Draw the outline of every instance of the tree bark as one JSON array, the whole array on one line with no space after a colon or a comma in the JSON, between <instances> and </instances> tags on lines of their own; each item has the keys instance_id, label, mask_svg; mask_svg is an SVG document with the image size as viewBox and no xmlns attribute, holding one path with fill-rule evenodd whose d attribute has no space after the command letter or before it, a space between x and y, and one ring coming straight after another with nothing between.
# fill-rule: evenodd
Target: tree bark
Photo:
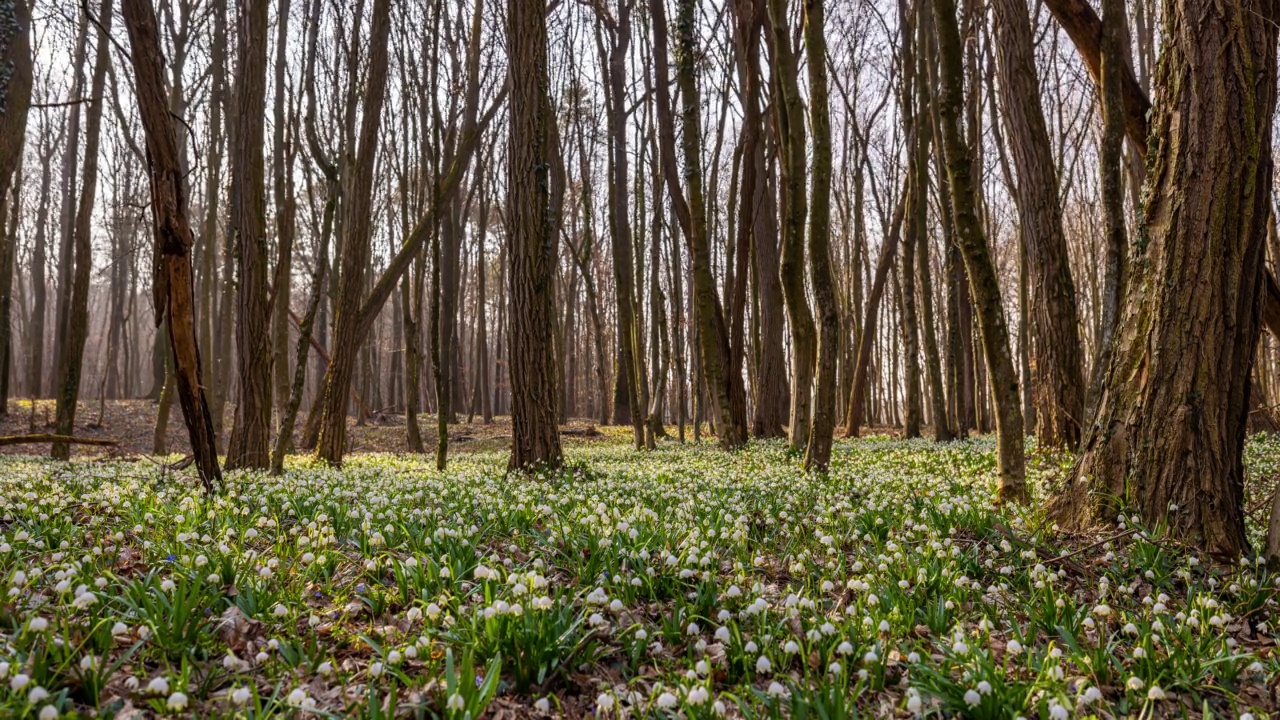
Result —
<instances>
[{"instance_id":1,"label":"tree bark","mask_svg":"<svg viewBox=\"0 0 1280 720\"><path fill-rule=\"evenodd\" d=\"M369 262L372 228L372 193L377 147L386 93L390 23L390 0L375 0L371 21L369 65L361 114L362 120L348 196L349 204L343 231L337 298L335 304L333 356L325 376L320 435L316 447L317 457L331 464L340 464L346 449L346 416L347 400L358 352L368 331L361 318L361 301L365 288L365 273Z\"/></svg>"},{"instance_id":2,"label":"tree bark","mask_svg":"<svg viewBox=\"0 0 1280 720\"><path fill-rule=\"evenodd\" d=\"M552 153L556 151L556 116L551 102L545 6L525 0L507 0L507 55L512 64L508 144L507 208L509 228L510 265L508 275L511 320L510 367L512 410L512 451L509 468L524 471L559 467L563 460L556 416L556 379L553 349L554 279L557 254L558 204L552 200L561 189L552 188Z\"/></svg>"},{"instance_id":3,"label":"tree bark","mask_svg":"<svg viewBox=\"0 0 1280 720\"><path fill-rule=\"evenodd\" d=\"M232 235L234 239L237 275L236 294L236 350L239 391L226 461L227 469L269 469L272 390L271 312L268 291L269 257L266 240L266 217L264 139L267 51L268 0L240 0L237 12L237 38L236 91L231 171L233 215Z\"/></svg>"},{"instance_id":4,"label":"tree bark","mask_svg":"<svg viewBox=\"0 0 1280 720\"><path fill-rule=\"evenodd\" d=\"M771 74L774 86L774 115L778 149L781 161L781 204L783 222L780 275L791 338L791 403L788 435L792 452L803 452L807 445L810 430L816 350L816 329L807 296L805 278L805 223L808 210L806 192L806 169L807 155L803 103L799 93L798 62L792 49L786 0L770 0L769 5L773 66Z\"/></svg>"},{"instance_id":5,"label":"tree bark","mask_svg":"<svg viewBox=\"0 0 1280 720\"><path fill-rule=\"evenodd\" d=\"M110 58L108 53L111 18L113 14L111 0L103 0L99 13L101 29L99 33L90 93L91 101L87 112L85 156L81 191L75 216L73 271L70 277L71 282L63 349L58 370L59 390L56 399L55 422L56 432L61 435L73 435L83 363L83 354L88 332L88 310L92 262L91 218L96 196L98 157L106 71ZM51 451L52 458L69 459L70 447L62 443L53 443Z\"/></svg>"},{"instance_id":6,"label":"tree bark","mask_svg":"<svg viewBox=\"0 0 1280 720\"><path fill-rule=\"evenodd\" d=\"M998 493L999 501L1026 502L1023 414L1019 405L1017 376L1010 350L1009 335L995 269L977 210L975 189L972 183L972 153L960 131L959 116L963 101L962 53L954 0L937 0L934 22L937 33L941 75L940 95L938 104L942 143L946 157L957 240L966 267L977 308L985 359L991 380L990 385L996 406Z\"/></svg>"},{"instance_id":7,"label":"tree bark","mask_svg":"<svg viewBox=\"0 0 1280 720\"><path fill-rule=\"evenodd\" d=\"M1265 297L1264 250L1272 180L1271 138L1276 100L1276 8L1273 2L1250 1L1228 6L1203 7L1178 0L1164 0L1163 9L1167 41L1155 84L1160 97L1153 110L1146 207L1113 359L1104 378L1095 424L1088 429L1075 470L1075 481L1058 504L1055 515L1073 527L1109 519L1118 503L1137 508L1148 522L1167 522L1173 532L1215 555L1234 556L1249 550L1244 527L1242 458L1251 374Z\"/></svg>"},{"instance_id":8,"label":"tree bark","mask_svg":"<svg viewBox=\"0 0 1280 720\"><path fill-rule=\"evenodd\" d=\"M29 109L31 101L33 64L30 41L30 16L24 2L10 3L0 6L0 283L4 284L0 292L0 339L4 342L0 362L0 414L8 414L10 364L12 360L11 304L10 300L17 243L17 224L9 222L3 209L9 200L13 177L21 164ZM47 207L49 164L46 159L42 166L42 209ZM15 192L12 210L15 218L19 216L20 194ZM36 231L43 234L43 227Z\"/></svg>"},{"instance_id":9,"label":"tree bark","mask_svg":"<svg viewBox=\"0 0 1280 720\"><path fill-rule=\"evenodd\" d=\"M168 110L163 78L164 67L155 15L149 0L124 0L123 12L131 43L133 68L150 165L152 213L157 256L161 258L153 284L156 325L167 314L169 339L174 361L174 380L187 427L195 463L208 492L221 479L213 424L204 392L195 321L195 303L191 254L194 238L187 216L186 200L176 132Z\"/></svg>"},{"instance_id":10,"label":"tree bark","mask_svg":"<svg viewBox=\"0 0 1280 720\"><path fill-rule=\"evenodd\" d=\"M746 400L740 372L731 372L729 337L713 272L701 175L701 121L695 69L694 0L679 0L677 23L677 84L682 97L682 125L684 165L683 189L675 152L674 112L669 88L670 84L666 17L663 3L651 3L654 45L655 85L661 161L669 195L691 255L693 308L700 359L701 377L705 380L718 422L717 427L720 445L726 449L737 449L746 443Z\"/></svg>"},{"instance_id":11,"label":"tree bark","mask_svg":"<svg viewBox=\"0 0 1280 720\"><path fill-rule=\"evenodd\" d=\"M1029 294L1032 386L1037 438L1040 448L1077 448L1084 419L1084 389L1078 313L1059 201L1059 184L1040 98L1030 20L1025 0L994 0L997 55L1004 120L1017 179L1016 190L1022 241L1026 247Z\"/></svg>"}]
</instances>

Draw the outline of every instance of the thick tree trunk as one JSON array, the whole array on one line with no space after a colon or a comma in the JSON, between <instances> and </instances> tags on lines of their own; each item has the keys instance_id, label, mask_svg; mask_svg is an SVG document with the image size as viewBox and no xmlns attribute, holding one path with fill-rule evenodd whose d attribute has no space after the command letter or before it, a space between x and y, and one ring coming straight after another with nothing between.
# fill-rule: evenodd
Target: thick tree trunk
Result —
<instances>
[{"instance_id":1,"label":"thick tree trunk","mask_svg":"<svg viewBox=\"0 0 1280 720\"><path fill-rule=\"evenodd\" d=\"M236 302L237 306L236 341L237 372L239 389L226 463L228 469L267 469L270 464L270 443L272 388L271 312L268 291L269 259L266 240L266 217L264 139L267 49L268 0L241 0L237 14L237 38L236 91L232 161L233 236L235 240L237 268Z\"/></svg>"},{"instance_id":2,"label":"thick tree trunk","mask_svg":"<svg viewBox=\"0 0 1280 720\"><path fill-rule=\"evenodd\" d=\"M555 116L550 96L546 17L544 5L520 0L507 1L507 54L512 63L508 145L507 209L509 226L510 264L509 275L511 321L510 370L512 397L512 453L509 466L517 471L560 466L563 462L555 409L556 385L553 349L554 279L557 254L558 204L551 199L562 189L552 188L551 154L557 150Z\"/></svg>"},{"instance_id":3,"label":"thick tree trunk","mask_svg":"<svg viewBox=\"0 0 1280 720\"><path fill-rule=\"evenodd\" d=\"M1031 347L1031 382L1035 407L1036 433L1040 448L1076 448L1079 443L1084 417L1084 389L1078 314L1059 202L1059 186L1040 98L1031 25L1025 0L995 0L994 7L997 53L1004 122L1018 179L1015 190L1020 219L1020 232L1027 254Z\"/></svg>"},{"instance_id":4,"label":"thick tree trunk","mask_svg":"<svg viewBox=\"0 0 1280 720\"><path fill-rule=\"evenodd\" d=\"M977 202L972 177L972 153L960 131L959 118L963 100L962 53L954 0L938 0L934 21L937 32L941 74L940 96L938 104L942 144L946 155L957 241L966 267L977 308L985 359L991 379L990 385L996 404L996 425L998 441L999 500L1021 502L1026 500L1023 415L1019 404L1017 376L1010 351L1009 335L995 269L977 210Z\"/></svg>"},{"instance_id":5,"label":"thick tree trunk","mask_svg":"<svg viewBox=\"0 0 1280 720\"><path fill-rule=\"evenodd\" d=\"M1207 7L1167 0L1162 4L1167 40L1156 83L1160 97L1153 109L1146 210L1113 358L1104 380L1095 424L1088 430L1076 468L1076 480L1058 505L1057 516L1075 527L1111 518L1117 502L1136 507L1148 522L1168 522L1172 530L1210 553L1232 557L1249 549L1244 527L1242 458L1251 374L1264 300L1264 246L1272 180L1271 138L1276 99L1276 6L1271 1Z\"/></svg>"},{"instance_id":6,"label":"thick tree trunk","mask_svg":"<svg viewBox=\"0 0 1280 720\"><path fill-rule=\"evenodd\" d=\"M10 222L4 209L9 201L12 179L21 163L31 97L33 64L30 41L30 16L23 2L0 5L0 80L0 287L0 340L3 344L0 357L0 414L7 414L12 357L11 303L10 298L17 244L17 222ZM42 189L42 208L47 206L49 164L46 160L43 164ZM19 217L20 193L15 192L12 210L15 221Z\"/></svg>"}]
</instances>

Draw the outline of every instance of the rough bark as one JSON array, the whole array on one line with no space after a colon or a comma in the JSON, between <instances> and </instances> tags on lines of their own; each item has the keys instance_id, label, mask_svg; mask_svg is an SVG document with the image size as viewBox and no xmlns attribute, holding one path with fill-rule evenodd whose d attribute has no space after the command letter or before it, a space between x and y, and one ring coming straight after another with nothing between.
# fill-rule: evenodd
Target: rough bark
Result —
<instances>
[{"instance_id":1,"label":"rough bark","mask_svg":"<svg viewBox=\"0 0 1280 720\"><path fill-rule=\"evenodd\" d=\"M3 344L0 354L0 414L8 414L10 368L12 361L11 294L17 245L17 223L9 221L5 208L10 200L10 189L21 162L31 98L33 65L30 41L30 19L28 10L23 2L11 2L0 6L0 340ZM49 177L49 161L43 156L41 188L42 209L47 208ZM15 192L11 210L15 220L19 217L20 193ZM36 231L43 234L43 227Z\"/></svg>"},{"instance_id":2,"label":"rough bark","mask_svg":"<svg viewBox=\"0 0 1280 720\"><path fill-rule=\"evenodd\" d=\"M556 117L551 103L545 7L525 0L507 0L507 54L512 63L508 145L507 207L509 228L510 362L513 442L509 468L526 471L562 465L563 459L556 417L556 379L553 350L554 280L557 251L558 204L554 204L551 171Z\"/></svg>"},{"instance_id":3,"label":"rough bark","mask_svg":"<svg viewBox=\"0 0 1280 720\"><path fill-rule=\"evenodd\" d=\"M1084 419L1084 387L1078 313L1059 201L1059 183L1040 98L1031 27L1026 0L994 0L995 32L1004 124L1017 177L1016 192L1021 236L1027 252L1031 348L1031 376L1037 440L1041 448L1077 448Z\"/></svg>"},{"instance_id":4,"label":"rough bark","mask_svg":"<svg viewBox=\"0 0 1280 720\"><path fill-rule=\"evenodd\" d=\"M280 0L277 8L276 57L274 64L272 162L272 194L276 223L277 260L271 291L271 337L274 405L280 408L280 424L283 424L284 407L291 397L291 386L289 369L289 316L292 282L292 263L296 209L293 194L292 172L294 151L293 138L287 136L285 71L288 63L287 49L291 0Z\"/></svg>"},{"instance_id":5,"label":"rough bark","mask_svg":"<svg viewBox=\"0 0 1280 720\"><path fill-rule=\"evenodd\" d=\"M1114 356L1104 380L1095 423L1086 434L1072 484L1056 508L1058 517L1073 527L1108 520L1119 502L1137 509L1148 522L1167 522L1173 532L1215 555L1233 556L1249 550L1244 527L1242 458L1251 374L1265 297L1264 248L1272 178L1271 137L1276 99L1276 5L1270 1L1204 7L1179 0L1164 0L1163 9L1166 43L1155 86L1160 97L1153 110L1147 198Z\"/></svg>"},{"instance_id":6,"label":"rough bark","mask_svg":"<svg viewBox=\"0 0 1280 720\"><path fill-rule=\"evenodd\" d=\"M836 365L838 356L840 322L830 250L830 222L832 155L826 62L825 9L823 0L806 0L804 7L804 29L806 53L809 59L808 67L810 123L812 129L813 147L809 249L809 265L818 318L817 357L812 423L804 464L807 471L824 472L828 469L836 420Z\"/></svg>"},{"instance_id":7,"label":"rough bark","mask_svg":"<svg viewBox=\"0 0 1280 720\"><path fill-rule=\"evenodd\" d=\"M1026 501L1023 415L1019 404L1017 376L1010 350L1009 335L995 269L982 225L977 213L977 203L973 181L971 149L960 132L959 117L963 102L962 52L954 0L938 0L933 23L937 33L941 75L938 109L950 188L957 241L966 268L977 309L985 360L990 377L990 387L996 406L998 497L1002 501Z\"/></svg>"},{"instance_id":8,"label":"rough bark","mask_svg":"<svg viewBox=\"0 0 1280 720\"><path fill-rule=\"evenodd\" d=\"M266 239L265 138L268 0L243 0L237 5L237 38L236 89L231 174L233 209L232 235L234 239L237 277L236 292L236 358L239 390L226 462L227 469L267 469L270 464L270 443L272 388L271 314L268 292L269 256Z\"/></svg>"}]
</instances>

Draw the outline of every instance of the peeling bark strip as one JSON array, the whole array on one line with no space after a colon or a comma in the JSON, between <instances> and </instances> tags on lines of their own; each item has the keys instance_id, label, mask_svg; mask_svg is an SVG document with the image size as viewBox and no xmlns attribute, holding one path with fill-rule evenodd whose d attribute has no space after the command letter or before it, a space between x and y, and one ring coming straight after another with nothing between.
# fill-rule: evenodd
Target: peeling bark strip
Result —
<instances>
[{"instance_id":1,"label":"peeling bark strip","mask_svg":"<svg viewBox=\"0 0 1280 720\"><path fill-rule=\"evenodd\" d=\"M510 258L509 274L511 326L510 364L513 444L509 468L523 470L560 466L563 461L557 420L555 359L553 350L554 284L557 249L558 204L553 203L552 153L556 150L555 117L549 94L546 12L542 4L520 0L508 0L507 52L512 62L508 146L508 198Z\"/></svg>"},{"instance_id":2,"label":"peeling bark strip","mask_svg":"<svg viewBox=\"0 0 1280 720\"><path fill-rule=\"evenodd\" d=\"M145 131L147 153L151 170L152 214L157 256L163 260L157 266L154 282L157 288L155 318L157 327L168 314L168 331L174 360L177 389L198 471L207 491L220 479L214 427L201 380L201 364L194 317L195 303L190 252L195 241L186 214L187 199L183 193L183 176L173 122L169 115L156 17L149 0L123 0L123 15L132 47L131 55L141 118Z\"/></svg>"},{"instance_id":3,"label":"peeling bark strip","mask_svg":"<svg viewBox=\"0 0 1280 720\"><path fill-rule=\"evenodd\" d=\"M1174 531L1214 554L1237 555L1249 549L1244 529L1242 456L1251 375L1265 294L1263 260L1272 174L1271 137L1276 99L1276 2L1261 0L1205 5L1184 0L1163 1L1167 42L1155 84L1160 94L1154 107L1146 205L1134 251L1134 273L1116 338L1115 355L1105 377L1096 421L1087 433L1072 486L1057 508L1059 516L1077 526L1110 519L1119 503L1137 507L1147 521L1167 520Z\"/></svg>"}]
</instances>

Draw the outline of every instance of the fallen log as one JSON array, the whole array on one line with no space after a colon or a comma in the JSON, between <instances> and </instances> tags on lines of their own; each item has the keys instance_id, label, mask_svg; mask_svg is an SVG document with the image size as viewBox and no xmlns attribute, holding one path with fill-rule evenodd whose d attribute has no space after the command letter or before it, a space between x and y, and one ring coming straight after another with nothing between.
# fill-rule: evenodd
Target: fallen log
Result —
<instances>
[{"instance_id":1,"label":"fallen log","mask_svg":"<svg viewBox=\"0 0 1280 720\"><path fill-rule=\"evenodd\" d=\"M37 434L10 436L0 436L0 446L6 446L26 444L57 443L74 444L98 446L118 446L118 441L109 439L89 438L83 438L57 434Z\"/></svg>"}]
</instances>

